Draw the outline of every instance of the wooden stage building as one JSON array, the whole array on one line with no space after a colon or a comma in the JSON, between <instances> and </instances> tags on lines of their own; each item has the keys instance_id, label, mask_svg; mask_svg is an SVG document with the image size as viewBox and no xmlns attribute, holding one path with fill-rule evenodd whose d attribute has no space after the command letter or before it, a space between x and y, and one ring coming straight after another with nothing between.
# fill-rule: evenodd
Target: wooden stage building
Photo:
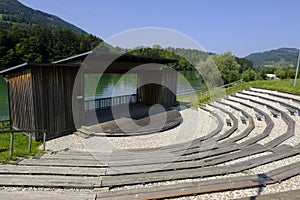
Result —
<instances>
[{"instance_id":1,"label":"wooden stage building","mask_svg":"<svg viewBox=\"0 0 300 200\"><path fill-rule=\"evenodd\" d=\"M168 109L176 104L177 71L164 65L175 61L170 59L157 58L129 55L122 55L107 53L88 52L83 54L75 56L55 62L46 64L36 63L27 63L3 70L0 74L6 77L8 81L9 93L10 119L14 128L19 129L35 130L39 129L48 130L47 139L58 137L75 131L83 126L91 125L86 114L95 111L98 120L95 124L101 122L99 112L110 109L112 105L123 104L138 104L151 105L158 104ZM99 99L85 100L84 93L84 74L91 73L108 73L118 74L133 73L137 74L137 93L128 96ZM41 139L42 135L36 134L32 137L37 140Z\"/></svg>"}]
</instances>

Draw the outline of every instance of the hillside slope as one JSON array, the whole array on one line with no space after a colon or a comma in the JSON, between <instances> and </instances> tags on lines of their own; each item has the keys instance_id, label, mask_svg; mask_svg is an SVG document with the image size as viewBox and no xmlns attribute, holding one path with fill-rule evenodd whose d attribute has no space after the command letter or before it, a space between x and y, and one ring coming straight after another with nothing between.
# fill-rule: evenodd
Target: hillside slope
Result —
<instances>
[{"instance_id":1,"label":"hillside slope","mask_svg":"<svg viewBox=\"0 0 300 200\"><path fill-rule=\"evenodd\" d=\"M63 20L58 17L41 11L35 10L24 5L17 0L0 0L0 28L10 30L15 26L25 26L34 27L34 26L52 29L52 30L58 28L71 30L72 32L77 33L85 34L87 33L83 30Z\"/></svg>"},{"instance_id":2,"label":"hillside slope","mask_svg":"<svg viewBox=\"0 0 300 200\"><path fill-rule=\"evenodd\" d=\"M279 49L273 50L251 54L245 58L251 61L257 66L280 67L294 67L297 63L298 56L299 52L299 50L295 48L281 48Z\"/></svg>"}]
</instances>

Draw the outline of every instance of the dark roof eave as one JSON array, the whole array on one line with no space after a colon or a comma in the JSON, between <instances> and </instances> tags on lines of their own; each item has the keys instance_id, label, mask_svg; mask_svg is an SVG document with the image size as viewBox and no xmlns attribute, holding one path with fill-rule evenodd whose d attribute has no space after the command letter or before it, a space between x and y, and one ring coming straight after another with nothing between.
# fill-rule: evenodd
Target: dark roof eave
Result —
<instances>
[{"instance_id":1,"label":"dark roof eave","mask_svg":"<svg viewBox=\"0 0 300 200\"><path fill-rule=\"evenodd\" d=\"M121 54L112 53L106 52L96 52L90 51L77 55L73 56L60 60L51 63L56 64L70 62L77 59L84 58L90 55L97 57L97 55L101 56L105 56L110 57L108 56L113 56L118 60L129 61L126 59L133 59L143 61L149 61L161 63L173 63L177 61L178 60L172 59L164 58L145 56L139 55Z\"/></svg>"},{"instance_id":2,"label":"dark roof eave","mask_svg":"<svg viewBox=\"0 0 300 200\"><path fill-rule=\"evenodd\" d=\"M80 64L69 64L65 62L70 61L76 59L83 58L93 53L97 54L99 52L94 52L90 51L85 53L74 56L64 59L50 63L24 63L4 70L0 71L0 75L4 75L9 73L11 72L27 66L70 66L79 67L82 65ZM115 60L120 61L131 61L139 63L146 63L150 61L151 62L164 64L177 62L175 61L178 61L174 59L162 58L145 56L137 55L123 54L117 55L119 54L109 53L105 53L101 52L100 55L115 56L120 56Z\"/></svg>"},{"instance_id":3,"label":"dark roof eave","mask_svg":"<svg viewBox=\"0 0 300 200\"><path fill-rule=\"evenodd\" d=\"M18 65L1 71L0 70L0 75L4 75L8 73L7 72L13 71L26 66L28 65L28 63L25 63Z\"/></svg>"},{"instance_id":4,"label":"dark roof eave","mask_svg":"<svg viewBox=\"0 0 300 200\"><path fill-rule=\"evenodd\" d=\"M133 59L146 61L150 61L159 63L164 64L169 63L173 63L177 61L178 60L166 58L154 57L147 56L135 55L125 54L121 56L120 59L124 58L129 59Z\"/></svg>"},{"instance_id":5,"label":"dark roof eave","mask_svg":"<svg viewBox=\"0 0 300 200\"><path fill-rule=\"evenodd\" d=\"M77 59L81 57L85 57L92 53L94 51L88 51L90 52L86 52L78 55L72 56L67 58L52 62L52 64L57 64L61 63L75 59Z\"/></svg>"},{"instance_id":6,"label":"dark roof eave","mask_svg":"<svg viewBox=\"0 0 300 200\"><path fill-rule=\"evenodd\" d=\"M68 66L75 67L80 67L80 64L55 64L49 63L51 64L45 63L24 63L19 65L0 71L0 75L5 75L9 73L28 66L40 66L49 67L53 66L64 67Z\"/></svg>"}]
</instances>

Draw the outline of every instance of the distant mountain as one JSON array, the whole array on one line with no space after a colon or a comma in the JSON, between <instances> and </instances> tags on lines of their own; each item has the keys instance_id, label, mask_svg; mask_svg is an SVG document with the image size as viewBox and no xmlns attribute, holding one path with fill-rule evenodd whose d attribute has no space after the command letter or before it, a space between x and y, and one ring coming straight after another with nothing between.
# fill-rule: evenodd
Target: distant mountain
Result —
<instances>
[{"instance_id":1,"label":"distant mountain","mask_svg":"<svg viewBox=\"0 0 300 200\"><path fill-rule=\"evenodd\" d=\"M35 10L24 5L17 0L0 0L0 28L10 30L15 26L27 26L32 27L36 26L45 28L54 29L58 28L70 30L75 33L87 34L84 30L83 30L63 20L58 17L41 11Z\"/></svg>"},{"instance_id":2,"label":"distant mountain","mask_svg":"<svg viewBox=\"0 0 300 200\"><path fill-rule=\"evenodd\" d=\"M297 63L298 56L299 54L299 50L295 48L281 48L279 49L273 50L251 54L245 57L247 59L251 61L257 66L276 67L294 67Z\"/></svg>"}]
</instances>

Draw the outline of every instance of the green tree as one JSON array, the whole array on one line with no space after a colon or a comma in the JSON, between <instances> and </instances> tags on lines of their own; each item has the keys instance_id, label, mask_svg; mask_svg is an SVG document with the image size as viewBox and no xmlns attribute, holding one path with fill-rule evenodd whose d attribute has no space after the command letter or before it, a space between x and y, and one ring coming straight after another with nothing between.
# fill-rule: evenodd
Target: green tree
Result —
<instances>
[{"instance_id":1,"label":"green tree","mask_svg":"<svg viewBox=\"0 0 300 200\"><path fill-rule=\"evenodd\" d=\"M285 68L279 68L281 69L277 69L275 72L275 74L278 78L283 79L284 79L288 78L289 73L288 75L289 70Z\"/></svg>"},{"instance_id":2,"label":"green tree","mask_svg":"<svg viewBox=\"0 0 300 200\"><path fill-rule=\"evenodd\" d=\"M61 59L78 54L89 51L96 46L102 42L102 40L92 35L86 34L76 34L68 30L58 29L51 30L53 29L42 28L34 26L31 27L19 25L20 26L13 26L10 32L0 29L0 68L5 68L17 65L26 62L46 62L46 63Z\"/></svg>"},{"instance_id":3,"label":"green tree","mask_svg":"<svg viewBox=\"0 0 300 200\"><path fill-rule=\"evenodd\" d=\"M246 70L242 75L242 77L243 81L247 82L252 81L256 79L256 75L255 71L254 71L250 69Z\"/></svg>"},{"instance_id":4,"label":"green tree","mask_svg":"<svg viewBox=\"0 0 300 200\"><path fill-rule=\"evenodd\" d=\"M151 47L154 49L161 49L161 46L157 44L155 44Z\"/></svg>"},{"instance_id":5,"label":"green tree","mask_svg":"<svg viewBox=\"0 0 300 200\"><path fill-rule=\"evenodd\" d=\"M291 68L288 72L288 77L292 79L294 79L295 78L296 70L292 69ZM299 75L299 70L298 73L297 77L300 78Z\"/></svg>"},{"instance_id":6,"label":"green tree","mask_svg":"<svg viewBox=\"0 0 300 200\"><path fill-rule=\"evenodd\" d=\"M241 74L247 70L250 69L254 69L253 62L248 60L245 58L241 58L235 57L236 60L239 65L240 65L239 72Z\"/></svg>"},{"instance_id":7,"label":"green tree","mask_svg":"<svg viewBox=\"0 0 300 200\"><path fill-rule=\"evenodd\" d=\"M211 56L213 60L218 68L222 76L222 78L224 82L224 84L226 84L239 80L240 76L238 72L240 66L237 62L234 56L229 52L219 55L213 55Z\"/></svg>"}]
</instances>

